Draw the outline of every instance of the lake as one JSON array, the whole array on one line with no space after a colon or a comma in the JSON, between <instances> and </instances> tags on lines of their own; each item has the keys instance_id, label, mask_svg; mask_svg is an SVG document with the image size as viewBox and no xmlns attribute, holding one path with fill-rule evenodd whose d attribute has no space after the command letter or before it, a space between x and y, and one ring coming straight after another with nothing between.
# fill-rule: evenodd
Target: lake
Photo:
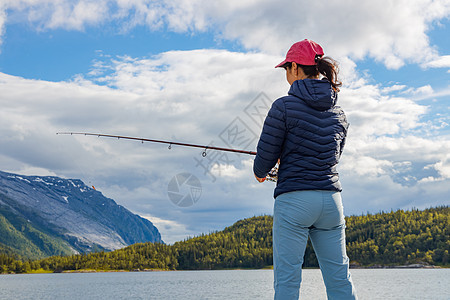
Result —
<instances>
[{"instance_id":1,"label":"lake","mask_svg":"<svg viewBox=\"0 0 450 300\"><path fill-rule=\"evenodd\" d=\"M273 299L273 291L272 287L273 275L272 270L227 270L225 271L179 271L157 272L133 272L36 274L0 275L0 299L184 299ZM450 269L352 269L351 273L360 299L441 299L450 300ZM319 269L305 269L303 273L303 281L301 291L301 299L326 299L325 289Z\"/></svg>"}]
</instances>

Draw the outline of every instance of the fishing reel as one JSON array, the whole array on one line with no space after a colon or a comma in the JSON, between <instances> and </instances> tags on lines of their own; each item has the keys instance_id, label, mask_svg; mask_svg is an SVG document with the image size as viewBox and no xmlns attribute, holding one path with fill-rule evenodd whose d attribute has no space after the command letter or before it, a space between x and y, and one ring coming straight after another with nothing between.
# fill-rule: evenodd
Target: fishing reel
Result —
<instances>
[{"instance_id":1,"label":"fishing reel","mask_svg":"<svg viewBox=\"0 0 450 300\"><path fill-rule=\"evenodd\" d=\"M273 182L277 182L278 176L279 162L277 162L277 163L269 172L266 177L266 180Z\"/></svg>"}]
</instances>

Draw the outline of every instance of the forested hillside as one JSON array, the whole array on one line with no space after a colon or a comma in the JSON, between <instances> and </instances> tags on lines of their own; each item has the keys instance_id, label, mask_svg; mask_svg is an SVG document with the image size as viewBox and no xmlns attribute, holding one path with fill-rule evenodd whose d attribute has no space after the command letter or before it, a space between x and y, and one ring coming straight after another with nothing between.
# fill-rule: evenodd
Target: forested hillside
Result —
<instances>
[{"instance_id":1,"label":"forested hillside","mask_svg":"<svg viewBox=\"0 0 450 300\"><path fill-rule=\"evenodd\" d=\"M171 245L156 243L140 243L116 251L67 256L56 256L37 261L17 261L6 255L0 255L0 272L28 272L35 269L41 269L55 271L87 269L106 270L123 270L150 269L183 270L237 268L260 268L272 264L272 237L271 232L272 216L259 216L239 221L222 231L187 239ZM449 206L422 210L400 211L347 217L347 252L353 264L362 266L381 265L400 265L417 263L448 266L450 245L449 232ZM318 267L312 247L308 245L305 255L305 267Z\"/></svg>"},{"instance_id":2,"label":"forested hillside","mask_svg":"<svg viewBox=\"0 0 450 300\"><path fill-rule=\"evenodd\" d=\"M448 264L450 247L450 207L445 206L422 211L418 210L406 211L400 210L395 212L361 216L347 218L347 247L348 255L352 261L365 265L377 264L386 265L422 262L430 264Z\"/></svg>"},{"instance_id":3,"label":"forested hillside","mask_svg":"<svg viewBox=\"0 0 450 300\"><path fill-rule=\"evenodd\" d=\"M0 204L0 253L14 253L32 259L42 258L57 254L58 255L69 255L74 253L69 244L60 237L49 232L42 227L36 222L31 223L29 220L17 214L9 207ZM0 193L0 201L4 200L5 196Z\"/></svg>"}]
</instances>

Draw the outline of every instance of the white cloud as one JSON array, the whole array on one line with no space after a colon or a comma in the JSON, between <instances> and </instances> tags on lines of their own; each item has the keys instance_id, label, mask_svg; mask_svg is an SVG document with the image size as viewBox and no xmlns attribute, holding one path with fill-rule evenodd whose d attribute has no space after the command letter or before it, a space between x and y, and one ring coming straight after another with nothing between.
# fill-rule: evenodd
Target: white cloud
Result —
<instances>
[{"instance_id":1,"label":"white cloud","mask_svg":"<svg viewBox=\"0 0 450 300\"><path fill-rule=\"evenodd\" d=\"M412 129L420 125L419 119L427 110L426 106L420 105L407 98L403 98L390 96L383 93L384 88L374 85L368 84L361 79L349 85L349 88L342 89L340 96L340 102L342 106L346 108L348 118L351 124L350 131L350 135L362 143L365 143L369 137L375 137L390 134L401 134L405 131Z\"/></svg>"},{"instance_id":2,"label":"white cloud","mask_svg":"<svg viewBox=\"0 0 450 300\"><path fill-rule=\"evenodd\" d=\"M391 93L392 92L404 90L407 86L405 85L401 85L395 84L395 85L388 87L386 87L382 89L382 93L387 94Z\"/></svg>"},{"instance_id":3,"label":"white cloud","mask_svg":"<svg viewBox=\"0 0 450 300\"><path fill-rule=\"evenodd\" d=\"M450 55L443 55L445 56L436 57L435 59L424 64L424 67L437 68L450 68Z\"/></svg>"},{"instance_id":4,"label":"white cloud","mask_svg":"<svg viewBox=\"0 0 450 300\"><path fill-rule=\"evenodd\" d=\"M234 166L236 165L230 164L220 163L220 160L218 163L214 163L211 169L212 175L225 178L230 181L236 183L243 179L253 176L252 173L253 159L242 160L242 165L239 167Z\"/></svg>"},{"instance_id":5,"label":"white cloud","mask_svg":"<svg viewBox=\"0 0 450 300\"><path fill-rule=\"evenodd\" d=\"M3 40L2 38L5 32L5 25L7 17L5 9L0 5L0 47L2 44ZM1 50L0 52L1 54Z\"/></svg>"},{"instance_id":6,"label":"white cloud","mask_svg":"<svg viewBox=\"0 0 450 300\"><path fill-rule=\"evenodd\" d=\"M353 155L349 158L344 159L341 165L340 170L344 172L351 172L357 176L364 176L374 178L378 177L387 173L385 169L393 166L393 162L383 159L377 159L373 157L367 156L363 156Z\"/></svg>"},{"instance_id":7,"label":"white cloud","mask_svg":"<svg viewBox=\"0 0 450 300\"><path fill-rule=\"evenodd\" d=\"M426 95L430 95L434 94L434 91L432 87L428 84L428 85L423 86L412 90L411 93L411 94L416 95L422 95L422 96Z\"/></svg>"},{"instance_id":8,"label":"white cloud","mask_svg":"<svg viewBox=\"0 0 450 300\"><path fill-rule=\"evenodd\" d=\"M60 28L68 29L83 30L87 26L91 25L95 25L104 20L104 16L107 15L107 7L100 5L95 1L80 1L73 4L68 3L64 3L63 5L54 7L56 8L50 19L47 25L47 27L51 29Z\"/></svg>"},{"instance_id":9,"label":"white cloud","mask_svg":"<svg viewBox=\"0 0 450 300\"><path fill-rule=\"evenodd\" d=\"M27 22L35 26L37 30L55 29L78 30L84 30L86 26L97 25L110 20L108 16L109 12L109 6L114 1L104 1L82 0L77 1L65 0L4 0L0 9L3 12L8 11L8 21L15 23L23 23Z\"/></svg>"},{"instance_id":10,"label":"white cloud","mask_svg":"<svg viewBox=\"0 0 450 300\"><path fill-rule=\"evenodd\" d=\"M185 225L172 220L162 219L152 215L139 215L142 217L147 219L151 222L157 227L161 234L162 240L167 244L172 244L175 242L180 241L186 239L189 234L186 234L188 231ZM196 234L193 232L192 236Z\"/></svg>"},{"instance_id":11,"label":"white cloud","mask_svg":"<svg viewBox=\"0 0 450 300\"><path fill-rule=\"evenodd\" d=\"M449 179L450 177L450 155L446 154L448 155L440 161L435 164L434 167L444 179Z\"/></svg>"},{"instance_id":12,"label":"white cloud","mask_svg":"<svg viewBox=\"0 0 450 300\"><path fill-rule=\"evenodd\" d=\"M255 49L268 53L282 55L293 42L308 37L321 43L331 56L340 57L350 56L354 59L360 59L369 56L383 63L389 68L397 69L407 62L419 63L432 67L448 66L448 56L440 57L434 47L430 44L426 33L438 21L448 16L450 12L450 3L445 0L430 0L398 1L382 0L374 2L353 0L320 2L302 1L232 1L226 0L218 1L198 0L194 1L178 0L165 1L127 0L100 0L96 1L82 0L78 1L62 0L57 1L43 0L6 0L1 8L0 24L5 24L5 9L13 22L27 21L41 29L54 29L83 30L88 26L103 24L111 26L115 23L119 23L119 31L128 30L137 26L147 26L154 31L163 28L173 31L194 33L208 31L214 32L219 39L236 40L249 49Z\"/></svg>"}]
</instances>

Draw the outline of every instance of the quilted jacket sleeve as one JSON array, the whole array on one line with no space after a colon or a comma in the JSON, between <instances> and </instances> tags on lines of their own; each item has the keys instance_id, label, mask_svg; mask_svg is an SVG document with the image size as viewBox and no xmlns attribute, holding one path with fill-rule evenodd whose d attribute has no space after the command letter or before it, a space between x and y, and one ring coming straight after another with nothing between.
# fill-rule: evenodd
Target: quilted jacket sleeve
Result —
<instances>
[{"instance_id":1,"label":"quilted jacket sleeve","mask_svg":"<svg viewBox=\"0 0 450 300\"><path fill-rule=\"evenodd\" d=\"M282 148L284 142L286 131L286 113L284 104L281 98L274 102L265 120L260 138L257 147L257 154L254 161L253 170L255 175L260 178L264 178L272 168L273 168L280 157Z\"/></svg>"}]
</instances>

